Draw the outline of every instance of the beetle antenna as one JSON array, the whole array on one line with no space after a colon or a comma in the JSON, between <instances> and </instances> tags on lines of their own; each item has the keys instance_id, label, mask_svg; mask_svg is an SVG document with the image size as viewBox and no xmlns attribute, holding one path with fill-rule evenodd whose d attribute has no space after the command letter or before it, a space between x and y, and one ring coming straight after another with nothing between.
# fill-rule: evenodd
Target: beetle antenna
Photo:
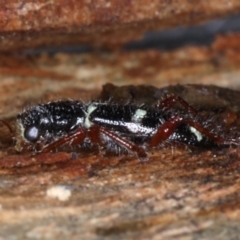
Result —
<instances>
[{"instance_id":1,"label":"beetle antenna","mask_svg":"<svg viewBox=\"0 0 240 240\"><path fill-rule=\"evenodd\" d=\"M0 120L0 123L4 125L8 128L11 133L13 133L13 130L9 123L4 120Z\"/></svg>"}]
</instances>

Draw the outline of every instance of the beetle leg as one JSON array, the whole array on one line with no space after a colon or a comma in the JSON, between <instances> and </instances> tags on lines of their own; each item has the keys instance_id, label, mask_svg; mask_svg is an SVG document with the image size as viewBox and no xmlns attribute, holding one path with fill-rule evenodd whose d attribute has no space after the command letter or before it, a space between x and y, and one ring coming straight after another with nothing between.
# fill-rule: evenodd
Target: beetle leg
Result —
<instances>
[{"instance_id":1,"label":"beetle leg","mask_svg":"<svg viewBox=\"0 0 240 240\"><path fill-rule=\"evenodd\" d=\"M11 133L13 133L13 130L9 123L4 120L0 120L0 123L4 125L8 128Z\"/></svg>"},{"instance_id":2,"label":"beetle leg","mask_svg":"<svg viewBox=\"0 0 240 240\"><path fill-rule=\"evenodd\" d=\"M82 143L86 137L87 135L86 129L82 128L78 128L77 130L59 139L54 142L53 142L46 146L41 149L40 152L49 152L54 149L67 143L71 142L73 145Z\"/></svg>"},{"instance_id":3,"label":"beetle leg","mask_svg":"<svg viewBox=\"0 0 240 240\"><path fill-rule=\"evenodd\" d=\"M136 153L140 160L145 161L148 159L147 156L147 155L144 149L138 146L130 141L126 140L128 139L123 138L112 132L103 127L100 126L99 128L99 132L105 135L121 146L122 146L128 150L132 152Z\"/></svg>"},{"instance_id":4,"label":"beetle leg","mask_svg":"<svg viewBox=\"0 0 240 240\"><path fill-rule=\"evenodd\" d=\"M149 147L155 147L164 141L172 135L175 130L180 124L185 123L194 128L207 137L212 140L216 143L219 144L223 143L223 139L219 136L217 136L210 132L210 131L203 127L199 124L189 119L183 119L185 118L178 116L174 116L176 117L173 117L164 123L159 127L157 131L150 140L149 143Z\"/></svg>"},{"instance_id":5,"label":"beetle leg","mask_svg":"<svg viewBox=\"0 0 240 240\"><path fill-rule=\"evenodd\" d=\"M141 160L145 160L147 159L147 155L143 148L142 148L127 140L115 134L108 130L103 127L97 126L96 125L92 127L87 131L83 128L78 129L72 133L59 139L43 148L40 152L49 152L54 149L67 143L71 142L71 144L79 144L84 141L85 137L89 137L92 143L98 145L103 145L103 144L100 138L100 133L105 135L111 139L118 144L124 147L128 150L136 153Z\"/></svg>"},{"instance_id":6,"label":"beetle leg","mask_svg":"<svg viewBox=\"0 0 240 240\"><path fill-rule=\"evenodd\" d=\"M194 128L207 137L213 141L217 144L223 144L224 140L223 138L219 136L214 134L207 129L205 128L201 125L189 119L185 119L183 122L188 124L190 126Z\"/></svg>"},{"instance_id":7,"label":"beetle leg","mask_svg":"<svg viewBox=\"0 0 240 240\"><path fill-rule=\"evenodd\" d=\"M197 114L197 111L191 106L183 99L181 97L177 96L173 95L175 96L172 96L168 97L159 103L158 106L160 108L165 108L170 109L172 108L174 104L178 103L182 105L186 110L186 111L194 116L198 115Z\"/></svg>"}]
</instances>

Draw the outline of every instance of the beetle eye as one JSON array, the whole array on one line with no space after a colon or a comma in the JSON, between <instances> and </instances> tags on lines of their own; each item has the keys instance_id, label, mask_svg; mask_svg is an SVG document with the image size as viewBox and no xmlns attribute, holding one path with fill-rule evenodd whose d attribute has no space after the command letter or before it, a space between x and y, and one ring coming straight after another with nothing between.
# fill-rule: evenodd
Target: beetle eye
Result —
<instances>
[{"instance_id":1,"label":"beetle eye","mask_svg":"<svg viewBox=\"0 0 240 240\"><path fill-rule=\"evenodd\" d=\"M24 136L27 141L34 142L38 140L39 138L39 130L36 126L33 126L26 128L24 132Z\"/></svg>"}]
</instances>

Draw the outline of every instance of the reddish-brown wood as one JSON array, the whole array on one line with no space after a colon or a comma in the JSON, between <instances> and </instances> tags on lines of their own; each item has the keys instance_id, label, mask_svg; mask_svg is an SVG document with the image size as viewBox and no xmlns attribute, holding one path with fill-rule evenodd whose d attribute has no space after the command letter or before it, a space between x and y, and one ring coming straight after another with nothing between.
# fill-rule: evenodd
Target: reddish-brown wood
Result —
<instances>
[{"instance_id":1,"label":"reddish-brown wood","mask_svg":"<svg viewBox=\"0 0 240 240\"><path fill-rule=\"evenodd\" d=\"M213 0L209 1L203 0L177 0L173 1L159 0L152 1L150 0L132 1L124 0L110 0L106 1L98 0L91 1L77 0L68 0L70 1L58 0L46 1L40 0L30 1L4 0L0 2L0 33L2 37L0 40L0 51L13 51L17 49L44 47L70 46L84 44L89 46L110 48L119 47L124 43L141 38L146 32L161 29L167 29L178 26L199 24L205 21L222 17L240 12L240 4L238 0Z\"/></svg>"}]
</instances>

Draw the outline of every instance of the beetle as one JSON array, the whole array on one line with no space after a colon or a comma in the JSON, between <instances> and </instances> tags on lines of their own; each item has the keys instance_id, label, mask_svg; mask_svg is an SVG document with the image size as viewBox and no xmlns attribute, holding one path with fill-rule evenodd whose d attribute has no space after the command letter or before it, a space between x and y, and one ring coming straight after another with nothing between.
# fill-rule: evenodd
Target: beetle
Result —
<instances>
[{"instance_id":1,"label":"beetle","mask_svg":"<svg viewBox=\"0 0 240 240\"><path fill-rule=\"evenodd\" d=\"M69 100L52 102L37 105L17 115L17 136L16 150L21 151L24 144L28 144L34 147L35 151L40 152L49 152L65 144L85 146L98 146L112 150L117 146L137 155L140 160L147 160L147 150L157 147L165 142L179 142L190 146L203 147L210 147L222 144L223 140L220 136L216 135L207 129L201 124L196 121L197 111L184 100L177 96L171 96L153 106L148 106L132 104L120 104L108 102L100 102L96 101L86 102ZM183 108L178 110L172 107L178 102Z\"/></svg>"}]
</instances>

